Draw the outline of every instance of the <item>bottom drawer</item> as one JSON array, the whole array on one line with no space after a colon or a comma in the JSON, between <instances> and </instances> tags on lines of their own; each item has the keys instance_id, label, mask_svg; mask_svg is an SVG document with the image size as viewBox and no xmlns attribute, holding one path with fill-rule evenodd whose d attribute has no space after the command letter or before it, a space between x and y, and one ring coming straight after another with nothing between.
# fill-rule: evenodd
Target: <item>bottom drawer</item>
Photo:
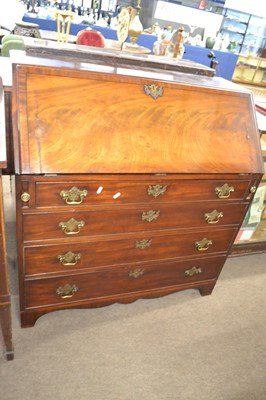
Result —
<instances>
[{"instance_id":1,"label":"bottom drawer","mask_svg":"<svg viewBox=\"0 0 266 400\"><path fill-rule=\"evenodd\" d=\"M135 264L131 266L123 266L108 268L98 271L84 274L63 276L54 278L47 278L28 280L24 281L25 299L25 307L29 308L52 305L71 302L80 302L88 300L117 296L121 294L148 291L155 289L177 286L183 284L203 281L217 278L227 257L224 256L215 257L156 264L150 264L143 267L139 264Z\"/></svg>"}]
</instances>

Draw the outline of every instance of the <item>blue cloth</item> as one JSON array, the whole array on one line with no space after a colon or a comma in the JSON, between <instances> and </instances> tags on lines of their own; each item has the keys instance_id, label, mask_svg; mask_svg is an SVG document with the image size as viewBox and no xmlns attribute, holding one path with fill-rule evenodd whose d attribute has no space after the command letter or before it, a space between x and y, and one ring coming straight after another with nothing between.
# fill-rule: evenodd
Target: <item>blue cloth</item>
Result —
<instances>
[{"instance_id":1,"label":"blue cloth","mask_svg":"<svg viewBox=\"0 0 266 400\"><path fill-rule=\"evenodd\" d=\"M207 57L211 50L217 58L214 59L218 61L215 75L222 77L228 80L232 80L233 75L237 61L239 55L229 52L225 52L216 50L212 50L208 48L197 46L185 45L185 53L183 57L184 59L188 59L204 65L210 67L211 59Z\"/></svg>"}]
</instances>

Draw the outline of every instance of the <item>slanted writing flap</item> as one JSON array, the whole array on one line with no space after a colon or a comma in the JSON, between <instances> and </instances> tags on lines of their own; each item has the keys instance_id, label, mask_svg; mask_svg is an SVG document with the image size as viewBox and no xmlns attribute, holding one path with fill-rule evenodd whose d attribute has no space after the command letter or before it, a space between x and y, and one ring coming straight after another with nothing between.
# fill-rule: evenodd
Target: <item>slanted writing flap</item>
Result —
<instances>
[{"instance_id":1,"label":"slanted writing flap","mask_svg":"<svg viewBox=\"0 0 266 400\"><path fill-rule=\"evenodd\" d=\"M169 74L171 79L167 80L165 74L158 73L155 80L152 75L143 77L141 71L121 75L115 67L111 72L87 71L76 68L62 68L25 65L16 65L14 69L14 91L15 113L16 171L20 173L172 173L261 173L263 169L253 102L249 92L212 87L210 77L207 85L202 84L198 86L178 81L175 74ZM148 94L149 90L156 93L155 98Z\"/></svg>"}]
</instances>

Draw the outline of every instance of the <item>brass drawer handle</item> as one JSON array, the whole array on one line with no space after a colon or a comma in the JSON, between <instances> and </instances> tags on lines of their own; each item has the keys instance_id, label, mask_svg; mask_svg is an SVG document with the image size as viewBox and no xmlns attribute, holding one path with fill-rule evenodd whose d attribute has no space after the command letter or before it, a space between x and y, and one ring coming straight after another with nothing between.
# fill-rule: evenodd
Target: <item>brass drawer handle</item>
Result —
<instances>
[{"instance_id":1,"label":"brass drawer handle","mask_svg":"<svg viewBox=\"0 0 266 400\"><path fill-rule=\"evenodd\" d=\"M212 240L208 240L207 238L203 238L202 240L198 241L195 242L195 245L198 251L205 251L209 249L210 245L213 245Z\"/></svg>"},{"instance_id":2,"label":"brass drawer handle","mask_svg":"<svg viewBox=\"0 0 266 400\"><path fill-rule=\"evenodd\" d=\"M252 193L252 194L256 192L257 188L256 186L252 186L250 189L250 193Z\"/></svg>"},{"instance_id":3,"label":"brass drawer handle","mask_svg":"<svg viewBox=\"0 0 266 400\"><path fill-rule=\"evenodd\" d=\"M202 272L201 268L198 268L194 266L190 269L186 270L185 271L185 275L188 276L192 276L197 275L202 273Z\"/></svg>"},{"instance_id":4,"label":"brass drawer handle","mask_svg":"<svg viewBox=\"0 0 266 400\"><path fill-rule=\"evenodd\" d=\"M76 254L70 251L69 251L63 255L58 255L57 258L62 265L67 266L75 266L81 258L81 254L80 253L76 253Z\"/></svg>"},{"instance_id":5,"label":"brass drawer handle","mask_svg":"<svg viewBox=\"0 0 266 400\"><path fill-rule=\"evenodd\" d=\"M67 284L62 287L61 286L57 288L56 293L57 295L63 299L69 298L73 297L73 296L78 290L77 286L75 285L74 285Z\"/></svg>"},{"instance_id":6,"label":"brass drawer handle","mask_svg":"<svg viewBox=\"0 0 266 400\"><path fill-rule=\"evenodd\" d=\"M168 185L162 186L158 184L156 185L149 185L148 190L148 195L151 195L155 197L155 198L159 196L164 194L166 192L167 186Z\"/></svg>"},{"instance_id":7,"label":"brass drawer handle","mask_svg":"<svg viewBox=\"0 0 266 400\"><path fill-rule=\"evenodd\" d=\"M151 246L152 240L143 239L143 240L136 241L135 247L138 249L143 249L147 248Z\"/></svg>"},{"instance_id":8,"label":"brass drawer handle","mask_svg":"<svg viewBox=\"0 0 266 400\"><path fill-rule=\"evenodd\" d=\"M142 215L142 220L145 221L150 222L157 219L158 218L160 214L160 210L154 211L155 210L150 210L146 212L143 212Z\"/></svg>"},{"instance_id":9,"label":"brass drawer handle","mask_svg":"<svg viewBox=\"0 0 266 400\"><path fill-rule=\"evenodd\" d=\"M61 222L59 223L59 227L63 230L66 235L72 235L80 233L82 227L84 227L85 223L84 221L76 221L73 217L66 222Z\"/></svg>"},{"instance_id":10,"label":"brass drawer handle","mask_svg":"<svg viewBox=\"0 0 266 400\"><path fill-rule=\"evenodd\" d=\"M158 86L154 84L150 84L152 85L144 85L144 91L146 95L151 96L155 101L158 98L163 96L163 91L164 93L163 87Z\"/></svg>"},{"instance_id":11,"label":"brass drawer handle","mask_svg":"<svg viewBox=\"0 0 266 400\"><path fill-rule=\"evenodd\" d=\"M76 187L72 187L69 191L63 191L63 189L60 193L60 195L67 205L76 205L81 204L86 196L87 196L88 192L87 190L80 190Z\"/></svg>"},{"instance_id":12,"label":"brass drawer handle","mask_svg":"<svg viewBox=\"0 0 266 400\"><path fill-rule=\"evenodd\" d=\"M215 189L215 192L218 198L229 198L231 193L234 192L234 188L233 186L229 186L227 183L220 187L216 187Z\"/></svg>"},{"instance_id":13,"label":"brass drawer handle","mask_svg":"<svg viewBox=\"0 0 266 400\"><path fill-rule=\"evenodd\" d=\"M135 279L143 275L145 271L145 269L141 268L136 268L138 269L131 270L129 273L129 277L131 278L135 278Z\"/></svg>"},{"instance_id":14,"label":"brass drawer handle","mask_svg":"<svg viewBox=\"0 0 266 400\"><path fill-rule=\"evenodd\" d=\"M220 218L224 217L223 216L223 212L220 212L216 210L213 210L213 211L209 213L205 213L204 215L205 219L208 224L215 224L219 222Z\"/></svg>"}]
</instances>

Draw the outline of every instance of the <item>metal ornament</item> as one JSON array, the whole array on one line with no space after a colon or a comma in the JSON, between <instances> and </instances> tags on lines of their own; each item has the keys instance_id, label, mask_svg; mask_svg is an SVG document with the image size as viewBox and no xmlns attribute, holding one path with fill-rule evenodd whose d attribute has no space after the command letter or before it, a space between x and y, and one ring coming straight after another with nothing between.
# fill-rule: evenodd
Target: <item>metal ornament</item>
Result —
<instances>
[{"instance_id":1,"label":"metal ornament","mask_svg":"<svg viewBox=\"0 0 266 400\"><path fill-rule=\"evenodd\" d=\"M140 249L144 249L150 247L152 242L152 240L144 239L142 240L136 241L136 248Z\"/></svg>"},{"instance_id":2,"label":"metal ornament","mask_svg":"<svg viewBox=\"0 0 266 400\"><path fill-rule=\"evenodd\" d=\"M155 210L150 210L146 212L143 212L142 215L142 220L145 221L151 222L151 221L155 220L159 217L160 213L160 210L154 211Z\"/></svg>"},{"instance_id":3,"label":"metal ornament","mask_svg":"<svg viewBox=\"0 0 266 400\"><path fill-rule=\"evenodd\" d=\"M194 266L192 268L185 271L185 275L188 276L192 276L197 275L201 273L202 273L202 272L201 268L198 268Z\"/></svg>"},{"instance_id":4,"label":"metal ornament","mask_svg":"<svg viewBox=\"0 0 266 400\"><path fill-rule=\"evenodd\" d=\"M155 197L155 198L159 196L164 194L166 192L167 186L168 185L163 186L158 184L156 185L149 185L148 190L148 195L151 195Z\"/></svg>"},{"instance_id":5,"label":"metal ornament","mask_svg":"<svg viewBox=\"0 0 266 400\"><path fill-rule=\"evenodd\" d=\"M61 228L64 232L65 234L70 235L78 234L81 230L82 227L84 227L85 223L84 221L76 221L73 217L66 222L60 222L59 224L59 228Z\"/></svg>"},{"instance_id":6,"label":"metal ornament","mask_svg":"<svg viewBox=\"0 0 266 400\"><path fill-rule=\"evenodd\" d=\"M144 85L144 91L146 95L151 96L155 101L158 98L163 96L163 91L164 93L163 87L160 87L154 84L150 84L152 85Z\"/></svg>"},{"instance_id":7,"label":"metal ornament","mask_svg":"<svg viewBox=\"0 0 266 400\"><path fill-rule=\"evenodd\" d=\"M209 246L213 244L212 240L208 240L207 238L203 238L202 240L198 241L195 242L195 245L198 251L206 251L209 247Z\"/></svg>"},{"instance_id":8,"label":"metal ornament","mask_svg":"<svg viewBox=\"0 0 266 400\"><path fill-rule=\"evenodd\" d=\"M62 265L67 266L75 266L77 263L81 258L81 254L79 253L73 253L72 251L68 251L68 252L62 255L58 255L57 258Z\"/></svg>"},{"instance_id":9,"label":"metal ornament","mask_svg":"<svg viewBox=\"0 0 266 400\"><path fill-rule=\"evenodd\" d=\"M223 212L220 212L216 210L213 210L213 211L209 213L205 213L204 215L205 219L208 224L215 224L219 222L219 219L223 217Z\"/></svg>"},{"instance_id":10,"label":"metal ornament","mask_svg":"<svg viewBox=\"0 0 266 400\"><path fill-rule=\"evenodd\" d=\"M80 190L76 187L72 187L69 191L63 191L63 189L60 193L60 195L65 202L67 204L72 205L76 205L81 204L86 196L87 196L88 192L87 190Z\"/></svg>"},{"instance_id":11,"label":"metal ornament","mask_svg":"<svg viewBox=\"0 0 266 400\"><path fill-rule=\"evenodd\" d=\"M76 293L78 291L78 287L75 285L74 285L67 284L62 287L61 286L57 288L56 293L60 297L63 299L69 298L73 297L74 293Z\"/></svg>"},{"instance_id":12,"label":"metal ornament","mask_svg":"<svg viewBox=\"0 0 266 400\"><path fill-rule=\"evenodd\" d=\"M215 188L215 192L218 198L228 198L233 191L234 193L234 188L233 186L229 186L226 182L222 187L217 187Z\"/></svg>"}]
</instances>

